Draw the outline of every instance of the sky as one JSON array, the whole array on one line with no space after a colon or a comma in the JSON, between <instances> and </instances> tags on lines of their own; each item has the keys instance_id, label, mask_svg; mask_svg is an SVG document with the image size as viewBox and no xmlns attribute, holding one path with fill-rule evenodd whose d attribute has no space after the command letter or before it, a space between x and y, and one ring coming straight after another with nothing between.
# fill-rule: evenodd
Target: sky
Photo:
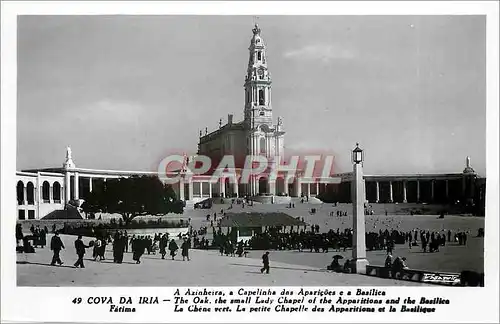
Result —
<instances>
[{"instance_id":1,"label":"sky","mask_svg":"<svg viewBox=\"0 0 500 324\"><path fill-rule=\"evenodd\" d=\"M160 160L170 153L196 153L200 129L216 130L221 117L225 123L230 112L236 121L243 119L244 97L244 80L248 63L248 50L255 18L251 16L19 16L18 23L17 169L63 166L66 146L71 146L76 167L123 170L156 170ZM273 79L272 102L274 119L282 115L285 132L285 151L330 152L335 155L336 172L348 172L352 169L350 152L358 141L365 152L365 174L462 172L466 157L470 155L473 168L481 175L485 176L486 144L486 24L483 16L259 16L258 21L267 50L268 67Z\"/></svg>"}]
</instances>

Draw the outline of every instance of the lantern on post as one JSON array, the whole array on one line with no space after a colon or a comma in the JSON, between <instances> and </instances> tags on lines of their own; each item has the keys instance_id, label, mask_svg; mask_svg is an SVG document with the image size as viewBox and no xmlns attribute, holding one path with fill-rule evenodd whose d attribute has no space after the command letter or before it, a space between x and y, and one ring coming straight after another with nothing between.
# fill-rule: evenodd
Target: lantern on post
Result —
<instances>
[{"instance_id":1,"label":"lantern on post","mask_svg":"<svg viewBox=\"0 0 500 324\"><path fill-rule=\"evenodd\" d=\"M356 143L356 147L352 152L352 162L356 164L359 164L363 162L364 158L364 154L362 149L360 148L359 147L359 143Z\"/></svg>"}]
</instances>

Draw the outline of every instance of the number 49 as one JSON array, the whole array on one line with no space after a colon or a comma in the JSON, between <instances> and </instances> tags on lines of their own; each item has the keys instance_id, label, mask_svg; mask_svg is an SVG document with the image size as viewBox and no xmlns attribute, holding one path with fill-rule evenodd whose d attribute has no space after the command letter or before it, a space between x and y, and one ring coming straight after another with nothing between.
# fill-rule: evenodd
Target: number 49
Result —
<instances>
[{"instance_id":1,"label":"number 49","mask_svg":"<svg viewBox=\"0 0 500 324\"><path fill-rule=\"evenodd\" d=\"M72 303L76 304L80 304L82 302L82 298L80 297L76 297L78 298L74 298L72 302Z\"/></svg>"}]
</instances>

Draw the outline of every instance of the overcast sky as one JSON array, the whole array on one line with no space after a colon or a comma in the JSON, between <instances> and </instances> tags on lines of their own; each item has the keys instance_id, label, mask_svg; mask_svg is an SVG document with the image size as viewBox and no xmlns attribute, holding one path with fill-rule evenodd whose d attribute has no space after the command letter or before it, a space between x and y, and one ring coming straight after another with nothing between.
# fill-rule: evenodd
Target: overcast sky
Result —
<instances>
[{"instance_id":1,"label":"overcast sky","mask_svg":"<svg viewBox=\"0 0 500 324\"><path fill-rule=\"evenodd\" d=\"M196 153L199 129L216 130L220 117L226 122L228 113L233 113L237 121L243 118L244 98L243 86L254 19L250 16L23 16L18 19L18 160L17 169L63 166L66 145L72 146L74 161L78 167L126 170L155 170L159 161L170 151ZM268 66L273 78L272 103L275 119L282 115L286 132L285 150L329 151L336 155L337 172L350 171L350 151L357 141L366 152L365 172L370 174L462 172L467 154L471 157L472 165L480 174L485 175L485 88L485 18L477 16L263 16L258 19L267 48Z\"/></svg>"}]
</instances>

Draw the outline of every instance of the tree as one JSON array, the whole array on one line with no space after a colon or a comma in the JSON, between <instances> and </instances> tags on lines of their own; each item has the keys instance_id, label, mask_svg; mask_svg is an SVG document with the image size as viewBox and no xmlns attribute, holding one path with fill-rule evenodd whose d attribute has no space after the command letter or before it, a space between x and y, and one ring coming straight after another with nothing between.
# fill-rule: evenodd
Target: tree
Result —
<instances>
[{"instance_id":1,"label":"tree","mask_svg":"<svg viewBox=\"0 0 500 324\"><path fill-rule=\"evenodd\" d=\"M172 187L161 182L157 176L133 176L128 178L111 179L98 185L88 196L82 207L85 212L91 214L99 212L110 213L117 213L121 215L124 222L128 225L136 216L152 215L157 216L172 213L182 214L184 205L183 202L177 199L176 195Z\"/></svg>"}]
</instances>

